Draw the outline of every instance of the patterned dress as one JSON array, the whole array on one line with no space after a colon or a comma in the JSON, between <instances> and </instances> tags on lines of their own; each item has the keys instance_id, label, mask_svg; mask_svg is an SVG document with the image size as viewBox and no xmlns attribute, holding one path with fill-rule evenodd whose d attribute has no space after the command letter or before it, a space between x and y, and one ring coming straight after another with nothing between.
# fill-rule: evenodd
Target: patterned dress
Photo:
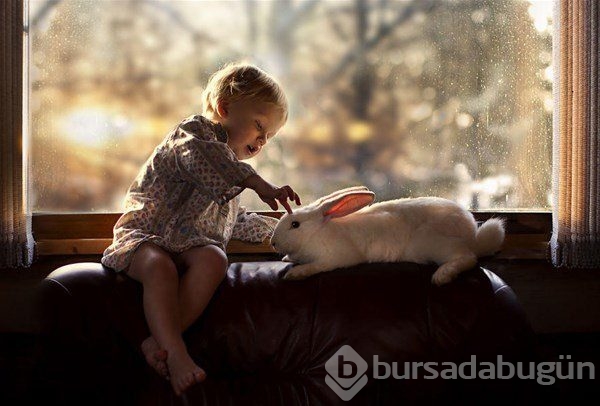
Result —
<instances>
[{"instance_id":1,"label":"patterned dress","mask_svg":"<svg viewBox=\"0 0 600 406\"><path fill-rule=\"evenodd\" d=\"M237 185L255 172L251 166L238 160L227 144L227 134L220 124L216 124L202 116L196 115L186 119L170 132L149 158L130 187L125 199L125 210L115 225L113 242L104 252L101 263L117 271L125 270L131 261L132 255L141 243L149 241L172 253L179 253L196 246L214 245L223 249L231 238L252 242L261 242L272 234L277 219L252 214L248 215L239 204L239 194L243 189Z\"/></svg>"}]
</instances>

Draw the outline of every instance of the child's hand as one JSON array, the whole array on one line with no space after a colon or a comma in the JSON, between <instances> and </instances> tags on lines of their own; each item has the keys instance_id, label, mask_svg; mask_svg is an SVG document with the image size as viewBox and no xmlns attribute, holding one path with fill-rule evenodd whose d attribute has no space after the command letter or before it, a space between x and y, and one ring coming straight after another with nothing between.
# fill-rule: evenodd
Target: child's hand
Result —
<instances>
[{"instance_id":1,"label":"child's hand","mask_svg":"<svg viewBox=\"0 0 600 406\"><path fill-rule=\"evenodd\" d=\"M272 210L277 210L278 206L277 202L281 203L288 213L293 212L287 200L294 201L298 205L302 205L299 197L289 185L278 187L267 182L258 175L252 175L242 183L242 186L250 188L254 190L262 201L268 204Z\"/></svg>"}]
</instances>

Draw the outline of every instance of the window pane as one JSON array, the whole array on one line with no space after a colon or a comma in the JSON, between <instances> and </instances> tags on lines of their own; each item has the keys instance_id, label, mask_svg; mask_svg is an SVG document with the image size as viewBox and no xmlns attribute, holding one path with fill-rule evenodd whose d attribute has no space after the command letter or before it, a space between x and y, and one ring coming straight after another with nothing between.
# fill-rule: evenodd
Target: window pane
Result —
<instances>
[{"instance_id":1,"label":"window pane","mask_svg":"<svg viewBox=\"0 0 600 406\"><path fill-rule=\"evenodd\" d=\"M551 54L551 1L499 0L464 0L230 1L86 0L52 1L30 0L30 114L33 211L78 212L120 211L122 198L141 165L169 130L183 118L200 111L200 95L210 74L227 62L244 59L257 64L280 79L292 104L290 119L282 131L251 164L271 183L292 185L306 202L340 187L364 183L377 193L379 200L432 194L453 199L472 209L548 209L550 204L552 77ZM244 204L255 209L269 209L249 191L243 193Z\"/></svg>"}]
</instances>

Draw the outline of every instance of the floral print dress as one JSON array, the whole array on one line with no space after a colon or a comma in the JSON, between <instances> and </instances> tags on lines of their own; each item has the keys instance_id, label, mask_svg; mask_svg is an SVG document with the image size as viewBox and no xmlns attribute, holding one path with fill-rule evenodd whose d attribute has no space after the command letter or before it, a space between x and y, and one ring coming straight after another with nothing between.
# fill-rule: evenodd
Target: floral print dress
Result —
<instances>
[{"instance_id":1,"label":"floral print dress","mask_svg":"<svg viewBox=\"0 0 600 406\"><path fill-rule=\"evenodd\" d=\"M252 242L261 242L271 235L276 224L276 219L253 214L249 215L239 206L239 194L243 189L237 185L255 172L251 166L238 160L227 144L227 134L221 125L199 115L195 115L183 120L157 147L141 169L126 195L124 212L115 225L113 242L104 252L101 263L119 272L127 269L133 254L141 243L149 241L172 253L179 253L196 246L214 245L223 249L231 238Z\"/></svg>"}]
</instances>

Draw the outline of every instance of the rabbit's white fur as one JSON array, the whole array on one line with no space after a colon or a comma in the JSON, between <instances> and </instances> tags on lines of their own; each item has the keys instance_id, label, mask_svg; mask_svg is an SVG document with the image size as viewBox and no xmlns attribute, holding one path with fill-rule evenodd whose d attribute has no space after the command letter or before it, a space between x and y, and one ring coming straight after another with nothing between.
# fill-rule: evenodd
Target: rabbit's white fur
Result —
<instances>
[{"instance_id":1,"label":"rabbit's white fur","mask_svg":"<svg viewBox=\"0 0 600 406\"><path fill-rule=\"evenodd\" d=\"M472 214L452 201L435 197L410 198L382 202L366 207L374 200L374 194L364 187L356 187L338 191L292 213L283 216L276 227L271 241L276 251L287 256L283 259L298 263L285 275L285 279L301 279L317 273L367 262L392 262L409 261L423 264L433 262L440 265L432 278L433 283L440 285L450 282L461 272L471 268L476 264L478 257L493 254L499 250L504 240L504 221L496 218L489 219L478 229Z\"/></svg>"}]
</instances>

